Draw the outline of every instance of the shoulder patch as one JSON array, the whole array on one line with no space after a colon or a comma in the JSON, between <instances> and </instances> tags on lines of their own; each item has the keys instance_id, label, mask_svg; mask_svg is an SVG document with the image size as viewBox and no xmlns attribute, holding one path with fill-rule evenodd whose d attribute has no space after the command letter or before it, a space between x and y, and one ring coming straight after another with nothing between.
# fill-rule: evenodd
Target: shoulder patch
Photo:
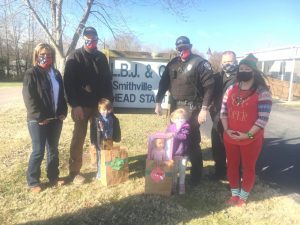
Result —
<instances>
[{"instance_id":1,"label":"shoulder patch","mask_svg":"<svg viewBox=\"0 0 300 225\"><path fill-rule=\"evenodd\" d=\"M212 70L212 68L209 62L205 62L203 65L205 69L210 70Z\"/></svg>"}]
</instances>

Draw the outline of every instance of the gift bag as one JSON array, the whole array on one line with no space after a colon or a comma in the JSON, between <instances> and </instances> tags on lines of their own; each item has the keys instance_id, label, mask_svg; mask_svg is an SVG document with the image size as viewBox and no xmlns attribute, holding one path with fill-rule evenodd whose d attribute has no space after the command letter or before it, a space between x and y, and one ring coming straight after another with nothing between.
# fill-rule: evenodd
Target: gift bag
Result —
<instances>
[{"instance_id":1,"label":"gift bag","mask_svg":"<svg viewBox=\"0 0 300 225\"><path fill-rule=\"evenodd\" d=\"M128 156L127 149L123 147L118 146L114 146L111 150L101 150L101 176L100 180L103 185L108 186L116 185L123 182L127 181L129 172L128 167Z\"/></svg>"},{"instance_id":2,"label":"gift bag","mask_svg":"<svg viewBox=\"0 0 300 225\"><path fill-rule=\"evenodd\" d=\"M163 161L146 160L145 181L145 193L150 194L157 194L166 196L170 196L171 194L172 188L173 160Z\"/></svg>"},{"instance_id":3,"label":"gift bag","mask_svg":"<svg viewBox=\"0 0 300 225\"><path fill-rule=\"evenodd\" d=\"M88 150L90 157L91 164L94 165L97 163L97 156L96 149L95 145L90 145Z\"/></svg>"},{"instance_id":4,"label":"gift bag","mask_svg":"<svg viewBox=\"0 0 300 225\"><path fill-rule=\"evenodd\" d=\"M104 140L100 143L101 149L109 150L113 149L113 140L111 139L106 139Z\"/></svg>"}]
</instances>

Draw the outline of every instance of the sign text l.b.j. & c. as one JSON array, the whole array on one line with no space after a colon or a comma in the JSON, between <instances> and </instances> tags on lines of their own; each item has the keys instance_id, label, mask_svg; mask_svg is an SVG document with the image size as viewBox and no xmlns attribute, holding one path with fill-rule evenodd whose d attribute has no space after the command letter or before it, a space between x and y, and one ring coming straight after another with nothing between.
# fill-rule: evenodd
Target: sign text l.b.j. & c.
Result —
<instances>
[{"instance_id":1,"label":"sign text l.b.j. & c.","mask_svg":"<svg viewBox=\"0 0 300 225\"><path fill-rule=\"evenodd\" d=\"M167 63L167 60L163 60L159 61L151 59L140 60L111 58L110 61L110 68L113 76L113 80L114 104L115 107L128 108L153 108L155 104L155 96L156 96L160 79ZM163 107L166 107L167 102L164 98Z\"/></svg>"}]
</instances>

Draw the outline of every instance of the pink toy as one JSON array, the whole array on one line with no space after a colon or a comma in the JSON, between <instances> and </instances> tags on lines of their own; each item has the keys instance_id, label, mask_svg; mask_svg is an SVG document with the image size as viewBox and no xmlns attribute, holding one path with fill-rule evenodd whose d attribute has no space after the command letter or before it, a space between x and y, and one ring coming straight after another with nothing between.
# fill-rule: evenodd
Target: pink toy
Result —
<instances>
[{"instance_id":1,"label":"pink toy","mask_svg":"<svg viewBox=\"0 0 300 225\"><path fill-rule=\"evenodd\" d=\"M148 153L147 160L163 161L172 160L173 139L173 137L171 137L170 133L158 132L148 137Z\"/></svg>"}]
</instances>

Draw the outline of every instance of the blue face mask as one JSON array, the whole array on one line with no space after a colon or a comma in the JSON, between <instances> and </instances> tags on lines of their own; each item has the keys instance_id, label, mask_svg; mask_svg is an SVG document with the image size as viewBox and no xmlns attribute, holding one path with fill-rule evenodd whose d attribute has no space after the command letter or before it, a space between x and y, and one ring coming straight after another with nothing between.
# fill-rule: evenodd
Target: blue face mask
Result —
<instances>
[{"instance_id":1,"label":"blue face mask","mask_svg":"<svg viewBox=\"0 0 300 225\"><path fill-rule=\"evenodd\" d=\"M103 116L102 117L106 118L107 117L109 113L107 112L101 112L99 113Z\"/></svg>"},{"instance_id":2,"label":"blue face mask","mask_svg":"<svg viewBox=\"0 0 300 225\"><path fill-rule=\"evenodd\" d=\"M95 39L85 39L85 44L86 48L90 49L90 50L98 48L97 47L98 39L97 38Z\"/></svg>"},{"instance_id":3,"label":"blue face mask","mask_svg":"<svg viewBox=\"0 0 300 225\"><path fill-rule=\"evenodd\" d=\"M222 69L225 73L229 73L229 74L234 72L236 71L238 67L237 63L234 62L230 63L222 64Z\"/></svg>"},{"instance_id":4,"label":"blue face mask","mask_svg":"<svg viewBox=\"0 0 300 225\"><path fill-rule=\"evenodd\" d=\"M53 63L53 61L52 56L38 56L38 59L37 60L39 65L44 68L49 68Z\"/></svg>"}]
</instances>

